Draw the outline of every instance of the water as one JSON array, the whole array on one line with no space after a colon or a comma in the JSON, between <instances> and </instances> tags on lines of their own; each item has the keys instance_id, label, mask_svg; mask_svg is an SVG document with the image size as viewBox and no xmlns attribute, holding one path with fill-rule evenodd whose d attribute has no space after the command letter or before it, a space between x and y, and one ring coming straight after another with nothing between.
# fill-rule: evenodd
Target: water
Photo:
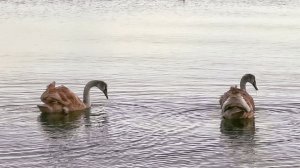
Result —
<instances>
[{"instance_id":1,"label":"water","mask_svg":"<svg viewBox=\"0 0 300 168\"><path fill-rule=\"evenodd\" d=\"M296 167L300 165L300 115L300 63L299 59L300 25L300 2L296 0L255 1L251 0L237 1L233 0L219 1L187 1L166 0L158 1L116 0L108 1L82 0L70 1L22 0L1 0L0 5L0 94L0 128L0 167L240 167ZM105 80L108 84L109 101L96 89L91 90L93 105L91 111L64 116L60 115L41 115L36 105L40 103L39 97L49 83L55 80L59 84L67 86L81 97L85 83L93 79ZM255 120L235 122L221 121L218 97L231 86L237 84L244 73L253 73L257 77L258 93L249 84L248 91L254 98L257 108Z\"/></svg>"}]
</instances>

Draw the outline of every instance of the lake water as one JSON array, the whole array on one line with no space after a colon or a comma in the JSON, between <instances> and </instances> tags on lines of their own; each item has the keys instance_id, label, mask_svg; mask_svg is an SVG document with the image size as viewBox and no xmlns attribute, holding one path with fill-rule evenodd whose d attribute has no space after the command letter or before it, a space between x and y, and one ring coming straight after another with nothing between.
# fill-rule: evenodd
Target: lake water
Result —
<instances>
[{"instance_id":1,"label":"lake water","mask_svg":"<svg viewBox=\"0 0 300 168\"><path fill-rule=\"evenodd\" d=\"M72 1L66 0L1 0L0 5L0 115L0 167L164 167L298 167L300 163L300 58L300 1L296 0L198 0L159 0L76 0ZM41 115L36 105L41 103L39 97L50 82L55 81L68 87L82 98L83 86L92 79L105 80L108 84L108 101L98 89L93 89L91 97L93 103L91 111L66 115ZM255 73L259 92L248 84L248 91L254 98L257 108L254 120L236 122L222 121L218 99L231 86L239 83L240 77L246 73Z\"/></svg>"}]
</instances>

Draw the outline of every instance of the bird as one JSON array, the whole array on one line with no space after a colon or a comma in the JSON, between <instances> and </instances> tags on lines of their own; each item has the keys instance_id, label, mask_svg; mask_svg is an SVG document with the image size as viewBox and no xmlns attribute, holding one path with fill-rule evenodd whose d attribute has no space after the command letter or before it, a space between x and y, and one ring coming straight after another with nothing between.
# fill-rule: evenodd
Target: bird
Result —
<instances>
[{"instance_id":1,"label":"bird","mask_svg":"<svg viewBox=\"0 0 300 168\"><path fill-rule=\"evenodd\" d=\"M104 81L98 80L92 80L87 83L84 88L83 95L83 101L81 101L79 97L73 92L69 89L63 85L56 87L55 86L55 81L54 81L47 86L46 91L42 94L40 98L41 100L44 104L40 105L37 105L40 111L44 113L57 113L61 112L64 113L68 113L74 111L79 111L83 110L88 109L91 107L90 95L90 90L93 86L98 88L103 92L107 99L108 99L107 90L107 85Z\"/></svg>"},{"instance_id":2,"label":"bird","mask_svg":"<svg viewBox=\"0 0 300 168\"><path fill-rule=\"evenodd\" d=\"M244 75L243 75L240 81L240 89L236 86L232 87L220 97L219 103L220 103L222 111L222 117L226 119L235 119L250 118L254 118L254 114L255 106L254 101L250 94L246 91L246 85L248 82L252 84L255 89L258 90L255 77L253 74L246 74Z\"/></svg>"}]
</instances>

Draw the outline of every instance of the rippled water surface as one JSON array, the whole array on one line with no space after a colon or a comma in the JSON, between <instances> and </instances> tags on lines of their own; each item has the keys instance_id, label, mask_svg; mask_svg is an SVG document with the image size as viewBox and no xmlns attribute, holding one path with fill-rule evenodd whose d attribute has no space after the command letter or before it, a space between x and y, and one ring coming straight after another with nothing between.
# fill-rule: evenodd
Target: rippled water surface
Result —
<instances>
[{"instance_id":1,"label":"rippled water surface","mask_svg":"<svg viewBox=\"0 0 300 168\"><path fill-rule=\"evenodd\" d=\"M251 0L237 1L233 0L199 1L188 0L184 1L170 0L153 1L141 0L78 0L74 1L62 0L53 1L43 0L1 0L0 5L0 115L0 167L183 167L296 167L300 165L300 114L300 2L296 0ZM93 102L91 111L66 115L42 115L36 106L40 102L39 97L49 83L53 81L67 86L81 97L84 85L91 79L105 80L108 84L109 101L96 89L92 89L91 97ZM218 99L231 85L239 84L240 77L245 73L255 73L259 90L257 93L249 84L248 90L255 100L257 108L254 120L233 122L221 120Z\"/></svg>"}]
</instances>

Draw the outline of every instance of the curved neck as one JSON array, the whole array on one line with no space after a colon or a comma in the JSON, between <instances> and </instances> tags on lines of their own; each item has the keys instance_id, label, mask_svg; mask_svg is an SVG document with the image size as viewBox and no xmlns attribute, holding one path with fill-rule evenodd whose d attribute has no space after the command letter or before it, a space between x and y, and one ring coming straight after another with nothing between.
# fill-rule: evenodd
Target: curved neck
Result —
<instances>
[{"instance_id":1,"label":"curved neck","mask_svg":"<svg viewBox=\"0 0 300 168\"><path fill-rule=\"evenodd\" d=\"M87 83L84 88L83 97L83 102L87 107L88 109L91 105L90 96L90 89L98 84L96 83L98 82L92 81L91 81Z\"/></svg>"},{"instance_id":2,"label":"curved neck","mask_svg":"<svg viewBox=\"0 0 300 168\"><path fill-rule=\"evenodd\" d=\"M243 77L240 82L240 89L245 90L246 90L246 83L249 81L247 79Z\"/></svg>"}]
</instances>

